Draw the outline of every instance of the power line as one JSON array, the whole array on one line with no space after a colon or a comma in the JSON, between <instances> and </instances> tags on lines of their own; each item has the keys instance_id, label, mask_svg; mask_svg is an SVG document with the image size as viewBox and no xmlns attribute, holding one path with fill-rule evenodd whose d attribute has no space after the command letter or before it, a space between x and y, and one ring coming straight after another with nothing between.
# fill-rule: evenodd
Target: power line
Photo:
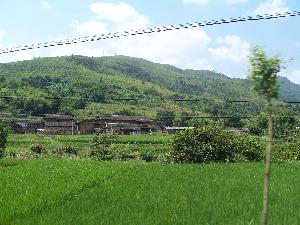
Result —
<instances>
[{"instance_id":1,"label":"power line","mask_svg":"<svg viewBox=\"0 0 300 225\"><path fill-rule=\"evenodd\" d=\"M244 116L179 116L179 118L194 119L192 118L205 119L244 119L255 118L261 116L259 113L258 115ZM281 116L273 115L274 118L300 118L300 115L295 115ZM174 118L170 116L169 116L165 116L165 118Z\"/></svg>"},{"instance_id":2,"label":"power line","mask_svg":"<svg viewBox=\"0 0 300 225\"><path fill-rule=\"evenodd\" d=\"M205 99L170 99L168 100L172 100L176 102L200 102L204 100ZM249 103L252 101L248 100L226 100L225 98L224 102L227 103Z\"/></svg>"},{"instance_id":3,"label":"power line","mask_svg":"<svg viewBox=\"0 0 300 225\"><path fill-rule=\"evenodd\" d=\"M300 101L286 101L288 102L284 102L282 103L293 104L300 104Z\"/></svg>"},{"instance_id":4,"label":"power line","mask_svg":"<svg viewBox=\"0 0 300 225\"><path fill-rule=\"evenodd\" d=\"M179 118L192 119L239 119L237 118L243 119L252 118L256 116L179 116ZM164 118L174 118L171 116L164 116ZM257 116L259 116L258 114Z\"/></svg>"},{"instance_id":5,"label":"power line","mask_svg":"<svg viewBox=\"0 0 300 225\"><path fill-rule=\"evenodd\" d=\"M48 96L41 97L23 96L0 96L0 99L44 99L61 100L87 100L91 99L87 97L66 97L52 96L54 97ZM119 102L126 101L138 101L142 99L140 98L112 98L110 99L104 99L97 102L95 101L88 101L86 102L93 103L106 103L110 101L121 101Z\"/></svg>"},{"instance_id":6,"label":"power line","mask_svg":"<svg viewBox=\"0 0 300 225\"><path fill-rule=\"evenodd\" d=\"M88 100L91 98L85 97L70 97L52 96L54 97L48 96L41 97L23 96L14 96L10 95L2 96L0 94L0 99L43 99L64 100ZM151 99L143 98L113 98L107 99L109 98L105 98L95 102L97 101L88 101L86 102L95 103L106 103L110 101L142 101L149 100ZM162 98L157 98L152 100L156 100L167 101L182 102L199 102L207 100L205 99L182 99ZM226 99L221 102L228 103L247 103L256 102L258 101L241 99L241 100L236 99L234 100ZM280 105L280 103L289 104L300 104L300 101L282 101L284 102L279 102Z\"/></svg>"},{"instance_id":7,"label":"power line","mask_svg":"<svg viewBox=\"0 0 300 225\"><path fill-rule=\"evenodd\" d=\"M56 41L50 41L34 44L30 44L18 46L10 48L6 48L0 49L0 54L10 54L15 52L26 51L36 49L44 48L67 45L75 44L79 43L92 42L100 40L113 39L130 36L142 35L156 33L178 30L183 29L189 29L202 27L234 23L250 21L257 21L262 20L277 19L281 18L288 17L300 16L300 11L294 11L290 12L270 14L241 17L226 19L210 20L206 20L202 22L198 22L186 23L174 25L168 25L156 27L148 28L141 28L136 30L124 31L112 33L106 33L98 35L88 36L76 38L62 40Z\"/></svg>"},{"instance_id":8,"label":"power line","mask_svg":"<svg viewBox=\"0 0 300 225\"><path fill-rule=\"evenodd\" d=\"M227 119L247 119L256 118L260 116L260 115L250 115L248 116L177 116L177 118L188 119L214 119L218 120ZM2 123L1 119L8 120L12 122L20 122L25 121L32 122L36 122L39 120L36 118L31 118L33 119L27 118L21 118L20 116L16 115L11 115L16 117L3 117L6 114L0 114L2 117L0 117L0 125ZM74 116L72 117L73 119L78 121L91 120L99 120L100 117L101 119L101 115L90 115L89 117L83 118ZM278 116L274 115L273 118L277 119L278 118L299 118L300 120L300 115L296 115ZM85 121L85 123L89 124L93 124L96 122L94 121ZM173 118L173 116L165 116L162 118ZM46 114L42 114L38 117L42 117ZM158 122L162 122L163 121L155 120ZM123 115L119 115L120 118ZM108 116L110 115L105 115Z\"/></svg>"}]
</instances>

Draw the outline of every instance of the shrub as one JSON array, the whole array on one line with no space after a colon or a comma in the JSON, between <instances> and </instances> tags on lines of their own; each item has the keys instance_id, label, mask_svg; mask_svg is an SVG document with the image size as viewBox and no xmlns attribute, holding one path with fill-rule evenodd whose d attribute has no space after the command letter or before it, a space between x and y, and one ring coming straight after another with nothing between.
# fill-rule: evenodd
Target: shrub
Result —
<instances>
[{"instance_id":1,"label":"shrub","mask_svg":"<svg viewBox=\"0 0 300 225\"><path fill-rule=\"evenodd\" d=\"M171 153L171 156L174 162L185 163L197 163L220 162L224 162L233 161L235 154L232 141L234 134L225 131L222 127L218 126L205 126L183 131L176 134L174 140L174 149Z\"/></svg>"},{"instance_id":2,"label":"shrub","mask_svg":"<svg viewBox=\"0 0 300 225\"><path fill-rule=\"evenodd\" d=\"M213 126L209 125L184 131L176 134L174 140L174 149L171 153L172 162L185 163L199 163L222 162L249 161L260 161L263 157L263 150L264 148L263 143L260 138L250 136L231 133L227 131L221 126Z\"/></svg>"},{"instance_id":3,"label":"shrub","mask_svg":"<svg viewBox=\"0 0 300 225\"><path fill-rule=\"evenodd\" d=\"M64 145L64 146L57 148L54 152L55 154L60 155L71 155L78 156L79 154L79 149L73 146L68 145Z\"/></svg>"},{"instance_id":4,"label":"shrub","mask_svg":"<svg viewBox=\"0 0 300 225\"><path fill-rule=\"evenodd\" d=\"M274 151L273 155L274 161L299 161L300 159L300 139L295 139L288 142L287 142L283 140L277 140L274 145Z\"/></svg>"},{"instance_id":5,"label":"shrub","mask_svg":"<svg viewBox=\"0 0 300 225\"><path fill-rule=\"evenodd\" d=\"M111 145L117 141L118 136L117 134L109 133L97 133L92 140L91 146L92 150L90 153L90 156L99 160L111 160L112 158L110 150Z\"/></svg>"},{"instance_id":6,"label":"shrub","mask_svg":"<svg viewBox=\"0 0 300 225\"><path fill-rule=\"evenodd\" d=\"M142 152L144 153L140 153L140 159L141 159L147 162L152 162L157 160L158 158L158 154L153 152Z\"/></svg>"},{"instance_id":7,"label":"shrub","mask_svg":"<svg viewBox=\"0 0 300 225\"><path fill-rule=\"evenodd\" d=\"M256 137L245 134L241 135L235 135L233 139L233 146L235 154L235 161L247 161L256 162L261 161L264 157L264 144L261 138L260 137Z\"/></svg>"},{"instance_id":8,"label":"shrub","mask_svg":"<svg viewBox=\"0 0 300 225\"><path fill-rule=\"evenodd\" d=\"M39 157L40 156L35 153L31 151L25 151L23 152L18 152L14 154L13 153L13 158L18 159L25 160L38 159Z\"/></svg>"},{"instance_id":9,"label":"shrub","mask_svg":"<svg viewBox=\"0 0 300 225\"><path fill-rule=\"evenodd\" d=\"M46 149L45 146L41 145L37 144L39 145L32 145L30 148L31 152L37 154L41 154L46 153Z\"/></svg>"},{"instance_id":10,"label":"shrub","mask_svg":"<svg viewBox=\"0 0 300 225\"><path fill-rule=\"evenodd\" d=\"M7 141L7 134L8 134L6 129L4 127L0 126L0 158L4 157L4 153L5 153L4 151L6 147Z\"/></svg>"},{"instance_id":11,"label":"shrub","mask_svg":"<svg viewBox=\"0 0 300 225\"><path fill-rule=\"evenodd\" d=\"M107 159L113 160L126 161L136 159L139 157L139 154L133 151L131 151L129 145L119 144L112 144L109 148L108 152Z\"/></svg>"},{"instance_id":12,"label":"shrub","mask_svg":"<svg viewBox=\"0 0 300 225\"><path fill-rule=\"evenodd\" d=\"M172 163L172 159L170 153L171 152L166 152L164 153L160 153L157 155L156 162L163 163Z\"/></svg>"}]
</instances>

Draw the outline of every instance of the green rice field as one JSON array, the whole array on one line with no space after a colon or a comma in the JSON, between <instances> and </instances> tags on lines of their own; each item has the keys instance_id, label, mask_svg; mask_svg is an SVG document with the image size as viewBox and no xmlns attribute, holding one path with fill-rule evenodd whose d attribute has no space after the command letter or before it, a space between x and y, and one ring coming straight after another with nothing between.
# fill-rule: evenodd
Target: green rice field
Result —
<instances>
[{"instance_id":1,"label":"green rice field","mask_svg":"<svg viewBox=\"0 0 300 225\"><path fill-rule=\"evenodd\" d=\"M191 224L234 225L259 224L261 215L263 163L209 164L194 165L176 164L167 164L132 162L102 162L94 160L22 160L2 159L0 163L0 225L7 225L45 224L49 225L62 224L70 225L117 224L126 224L130 225L139 224L171 224ZM300 163L284 163L282 164L274 164L272 177L271 198L271 208L270 225L300 225Z\"/></svg>"},{"instance_id":2,"label":"green rice field","mask_svg":"<svg viewBox=\"0 0 300 225\"><path fill-rule=\"evenodd\" d=\"M89 150L90 146L93 135L45 135L25 134L21 135L17 134L9 134L8 138L8 142L6 150L8 152L16 152L29 151L32 145L43 145L49 150L55 149L64 145L69 145L77 148L82 151ZM172 147L171 143L173 136L169 135L153 134L155 135L145 135L119 136L117 143L120 144L127 144L133 149L140 152L163 152L170 151Z\"/></svg>"}]
</instances>

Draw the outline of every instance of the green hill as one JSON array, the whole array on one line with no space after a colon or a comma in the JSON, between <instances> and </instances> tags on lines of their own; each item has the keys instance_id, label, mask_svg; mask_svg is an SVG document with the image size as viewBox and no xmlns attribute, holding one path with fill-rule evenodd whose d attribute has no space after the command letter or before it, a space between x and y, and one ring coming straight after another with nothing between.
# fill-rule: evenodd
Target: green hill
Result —
<instances>
[{"instance_id":1,"label":"green hill","mask_svg":"<svg viewBox=\"0 0 300 225\"><path fill-rule=\"evenodd\" d=\"M154 118L159 111L171 111L178 115L214 115L234 116L257 115L262 109L262 100L251 91L249 82L241 79L232 79L222 74L203 70L182 70L173 66L154 63L142 59L123 56L107 57L100 57L68 56L70 57L37 58L33 60L13 63L0 64L0 96L19 96L19 98L0 98L0 111L8 113L37 115L45 113L60 113L67 114L71 113L80 117L87 117L102 114L137 115L145 115ZM281 78L281 99L293 101L300 100L300 85L294 84L285 78ZM225 100L250 100L250 103L229 103ZM174 101L174 99L197 99L197 101L191 102Z\"/></svg>"}]
</instances>

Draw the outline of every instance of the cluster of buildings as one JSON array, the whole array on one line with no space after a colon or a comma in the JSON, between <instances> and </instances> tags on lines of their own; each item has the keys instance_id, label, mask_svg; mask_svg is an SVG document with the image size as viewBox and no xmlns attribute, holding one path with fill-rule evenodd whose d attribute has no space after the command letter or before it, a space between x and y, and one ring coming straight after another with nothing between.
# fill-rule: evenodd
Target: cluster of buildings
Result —
<instances>
[{"instance_id":1,"label":"cluster of buildings","mask_svg":"<svg viewBox=\"0 0 300 225\"><path fill-rule=\"evenodd\" d=\"M91 119L77 120L73 117L68 115L63 115L47 114L39 121L25 121L11 122L4 124L8 127L15 133L35 133L51 135L66 134L93 134L99 132L112 132L117 133L121 135L126 135L145 134L155 132L169 132L163 128L162 128L148 118L139 116L100 116L96 118ZM173 128L169 131L172 132Z\"/></svg>"},{"instance_id":2,"label":"cluster of buildings","mask_svg":"<svg viewBox=\"0 0 300 225\"><path fill-rule=\"evenodd\" d=\"M114 115L110 116L99 116L94 118L81 120L76 120L73 116L67 115L45 114L40 121L26 121L28 120L2 123L3 125L10 128L15 133L22 134L26 133L52 135L74 135L89 134L111 132L121 135L130 135L145 134L158 133L171 134L188 129L193 129L193 127L182 127L178 126L168 127L161 127L155 122L146 117L138 116L118 116ZM247 130L237 129L232 129L228 132L239 133L247 133ZM300 130L300 127L296 128Z\"/></svg>"}]
</instances>

